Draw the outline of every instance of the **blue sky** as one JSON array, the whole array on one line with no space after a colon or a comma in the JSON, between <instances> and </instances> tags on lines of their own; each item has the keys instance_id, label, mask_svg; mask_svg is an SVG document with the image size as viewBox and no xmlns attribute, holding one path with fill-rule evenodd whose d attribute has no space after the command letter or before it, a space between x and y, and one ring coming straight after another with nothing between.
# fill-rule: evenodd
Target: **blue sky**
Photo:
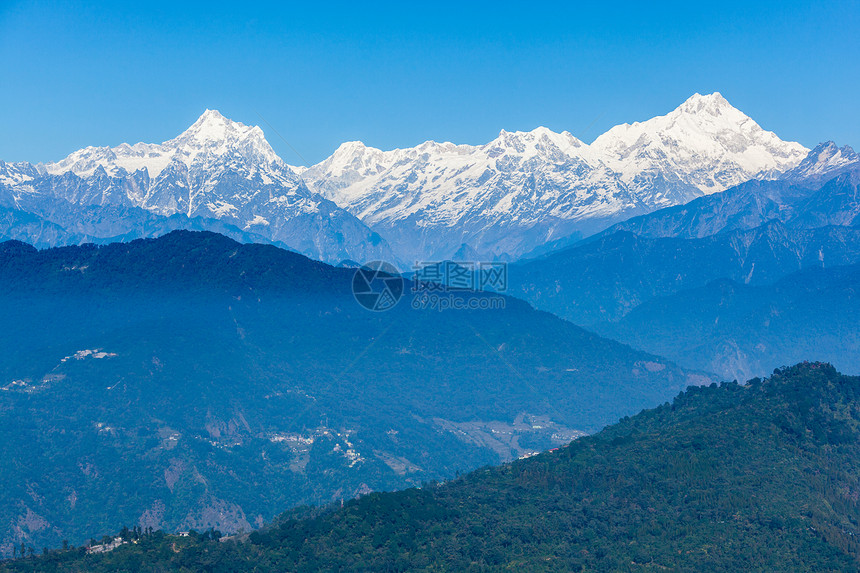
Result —
<instances>
[{"instance_id":1,"label":"blue sky","mask_svg":"<svg viewBox=\"0 0 860 573\"><path fill-rule=\"evenodd\" d=\"M667 3L558 4L457 2L420 5L349 3L253 5L249 2L90 4L0 1L0 160L53 161L80 147L142 141L159 142L179 134L206 108L215 108L234 120L261 125L275 150L290 163L314 163L328 156L342 141L358 139L384 149L414 145L429 139L476 144L492 140L500 130L528 130L542 124L556 131L567 130L588 143L614 124L642 120L670 111L693 93L719 91L734 105L777 134L810 147L825 138L860 148L860 63L860 2L847 2ZM276 136L273 127L301 156Z\"/></svg>"}]
</instances>

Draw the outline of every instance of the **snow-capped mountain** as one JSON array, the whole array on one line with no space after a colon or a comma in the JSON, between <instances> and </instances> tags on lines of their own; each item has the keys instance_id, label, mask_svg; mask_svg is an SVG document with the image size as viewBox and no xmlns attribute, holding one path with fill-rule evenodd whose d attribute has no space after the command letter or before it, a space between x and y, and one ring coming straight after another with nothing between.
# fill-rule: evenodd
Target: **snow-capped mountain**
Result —
<instances>
[{"instance_id":1,"label":"snow-capped mountain","mask_svg":"<svg viewBox=\"0 0 860 573\"><path fill-rule=\"evenodd\" d=\"M309 186L354 214L385 237L405 261L450 257L465 244L486 257L513 258L548 242L571 234L596 232L617 221L713 193L754 178L772 178L797 165L809 151L798 143L784 142L733 107L718 93L702 96L697 93L672 112L645 122L616 126L588 145L566 132L559 134L542 127L529 132L501 132L495 140L480 146L427 142L414 148L383 151L355 142L343 143L331 157L301 173Z\"/></svg>"},{"instance_id":2,"label":"snow-capped mountain","mask_svg":"<svg viewBox=\"0 0 860 573\"><path fill-rule=\"evenodd\" d=\"M641 122L616 126L597 138L590 147L597 156L614 170L621 174L621 178L635 193L650 196L650 202L664 206L687 201L698 191L707 194L721 191L750 179L773 178L797 164L806 157L808 150L798 143L781 141L773 132L763 130L756 122L734 107L719 92L708 95L695 94L669 114Z\"/></svg>"},{"instance_id":3,"label":"snow-capped mountain","mask_svg":"<svg viewBox=\"0 0 860 573\"><path fill-rule=\"evenodd\" d=\"M492 142L476 146L428 141L416 147L383 151L355 142L343 143L332 156L311 167L290 167L272 150L260 128L236 123L209 109L181 135L166 142L83 148L54 164L0 163L0 207L10 210L4 232L7 237L26 238L30 232L40 245L149 236L174 228L212 228L240 240L268 240L325 261L386 259L409 264L465 255L485 259L514 259L543 247L600 231L619 221L718 192L748 180L823 175L857 159L849 149L822 149L814 161L800 144L781 141L716 94L693 96L669 114L639 123L617 125L588 145L567 132L557 133L542 127L526 132L501 132Z\"/></svg>"},{"instance_id":4,"label":"snow-capped mountain","mask_svg":"<svg viewBox=\"0 0 860 573\"><path fill-rule=\"evenodd\" d=\"M334 155L303 173L303 178L312 188L346 208L388 239L403 259L414 261L448 257L465 244L487 256L515 255L554 238L571 234L587 222L603 221L621 213L645 212L648 207L631 194L612 171L580 152L588 148L568 133L556 134L543 127L530 132L503 132L493 141L480 147L429 142L414 148L384 152L353 142L341 145Z\"/></svg>"},{"instance_id":5,"label":"snow-capped mountain","mask_svg":"<svg viewBox=\"0 0 860 573\"><path fill-rule=\"evenodd\" d=\"M794 168L784 173L777 180L751 180L721 192L698 198L687 203L662 209L615 224L602 233L605 237L617 231L629 231L643 237L701 238L730 231L752 229L775 219L793 227L812 228L830 225L852 226L860 219L860 207L858 207L857 182L860 178L860 158L849 145L839 148L831 140L818 145Z\"/></svg>"},{"instance_id":6,"label":"snow-capped mountain","mask_svg":"<svg viewBox=\"0 0 860 573\"><path fill-rule=\"evenodd\" d=\"M860 155L847 145L840 148L832 141L827 141L817 145L797 166L781 175L780 179L795 181L803 181L807 184L814 183L823 183L842 172L860 167Z\"/></svg>"},{"instance_id":7,"label":"snow-capped mountain","mask_svg":"<svg viewBox=\"0 0 860 573\"><path fill-rule=\"evenodd\" d=\"M155 215L217 220L268 240L282 243L311 257L333 262L346 259L392 258L392 254L384 240L353 216L325 198L309 190L300 178L277 155L266 140L260 128L231 121L214 110L208 110L189 128L177 137L160 144L141 143L114 147L90 147L77 151L60 161L43 165L0 164L0 184L6 188L7 202L16 208L44 201L64 201L74 205L139 207Z\"/></svg>"}]
</instances>

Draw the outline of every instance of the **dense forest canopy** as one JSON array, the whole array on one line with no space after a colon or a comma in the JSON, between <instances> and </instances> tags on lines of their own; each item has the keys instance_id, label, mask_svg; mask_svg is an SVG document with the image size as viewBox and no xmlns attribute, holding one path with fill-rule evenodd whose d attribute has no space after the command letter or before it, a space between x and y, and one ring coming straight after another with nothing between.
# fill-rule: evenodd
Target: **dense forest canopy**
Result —
<instances>
[{"instance_id":1,"label":"dense forest canopy","mask_svg":"<svg viewBox=\"0 0 860 573\"><path fill-rule=\"evenodd\" d=\"M776 371L769 379L689 388L670 403L641 413L557 450L494 468L482 469L451 481L393 493L374 493L332 508L287 514L271 525L250 534L219 541L215 532L177 537L149 531L105 554L88 554L86 548L62 550L5 563L5 571L431 571L460 570L615 571L860 570L860 546L858 540L860 478L860 378L841 375L830 364L806 363Z\"/></svg>"}]
</instances>

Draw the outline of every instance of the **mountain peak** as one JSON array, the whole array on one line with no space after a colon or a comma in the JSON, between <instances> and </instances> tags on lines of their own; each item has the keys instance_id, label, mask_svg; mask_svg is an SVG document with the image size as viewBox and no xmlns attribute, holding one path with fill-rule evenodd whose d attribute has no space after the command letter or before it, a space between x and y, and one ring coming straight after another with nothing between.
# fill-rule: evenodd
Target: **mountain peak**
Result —
<instances>
[{"instance_id":1,"label":"mountain peak","mask_svg":"<svg viewBox=\"0 0 860 573\"><path fill-rule=\"evenodd\" d=\"M857 154L850 145L846 145L841 148L832 140L827 141L817 144L814 149L810 151L810 156L819 155L829 157L833 157L838 155L845 158L849 158L855 161L859 158Z\"/></svg>"},{"instance_id":2,"label":"mountain peak","mask_svg":"<svg viewBox=\"0 0 860 573\"><path fill-rule=\"evenodd\" d=\"M177 160L189 166L199 159L205 159L198 168L205 171L213 158L236 153L243 157L248 165L261 161L268 164L284 164L266 140L262 130L257 126L248 126L225 117L217 110L207 109L195 122L177 137L159 144L153 143L121 144L115 147L88 147L74 152L60 161L46 164L45 168L48 173L58 174L70 171L85 177L94 175L100 167L109 175L116 176L122 172L132 173L145 168L151 178L157 178L168 165Z\"/></svg>"},{"instance_id":3,"label":"mountain peak","mask_svg":"<svg viewBox=\"0 0 860 573\"><path fill-rule=\"evenodd\" d=\"M356 153L360 153L367 149L366 145L361 141L356 140L354 141L348 141L341 143L335 151L333 155L351 155Z\"/></svg>"},{"instance_id":4,"label":"mountain peak","mask_svg":"<svg viewBox=\"0 0 860 573\"><path fill-rule=\"evenodd\" d=\"M233 121L222 115L218 110L206 109L202 115L184 132L172 141L176 142L193 140L199 142L224 142L250 138L259 139L264 139L263 132L258 126L248 126L242 123Z\"/></svg>"},{"instance_id":5,"label":"mountain peak","mask_svg":"<svg viewBox=\"0 0 860 573\"><path fill-rule=\"evenodd\" d=\"M234 121L224 116L217 110L207 109L190 127L177 137L162 144L163 148L173 154L178 159L189 165L203 159L201 166L208 166L214 158L238 154L249 167L258 163L283 165L283 163L267 141L261 128Z\"/></svg>"},{"instance_id":6,"label":"mountain peak","mask_svg":"<svg viewBox=\"0 0 860 573\"><path fill-rule=\"evenodd\" d=\"M704 95L697 93L694 94L678 107L676 111L695 114L706 113L713 115L719 115L722 110L727 109L736 110L718 91L713 93Z\"/></svg>"},{"instance_id":7,"label":"mountain peak","mask_svg":"<svg viewBox=\"0 0 860 573\"><path fill-rule=\"evenodd\" d=\"M515 150L518 153L525 153L533 156L538 150L538 146L548 142L557 149L569 155L575 149L588 147L566 130L558 134L545 126L539 126L529 131L511 131L501 130L498 137L486 146L493 147L498 145Z\"/></svg>"},{"instance_id":8,"label":"mountain peak","mask_svg":"<svg viewBox=\"0 0 860 573\"><path fill-rule=\"evenodd\" d=\"M841 172L848 169L856 169L860 162L860 156L848 145L839 148L834 141L827 141L817 144L796 167L782 174L781 178L791 180L822 180L828 177L832 177Z\"/></svg>"},{"instance_id":9,"label":"mountain peak","mask_svg":"<svg viewBox=\"0 0 860 573\"><path fill-rule=\"evenodd\" d=\"M201 115L198 119L197 122L204 120L208 121L211 120L227 120L227 118L221 114L219 110L207 108Z\"/></svg>"}]
</instances>

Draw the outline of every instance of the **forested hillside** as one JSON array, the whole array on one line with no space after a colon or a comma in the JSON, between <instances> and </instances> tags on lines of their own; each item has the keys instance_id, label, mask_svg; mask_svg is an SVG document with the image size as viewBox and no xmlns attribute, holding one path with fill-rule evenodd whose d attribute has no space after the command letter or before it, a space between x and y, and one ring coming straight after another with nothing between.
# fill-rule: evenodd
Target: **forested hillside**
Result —
<instances>
[{"instance_id":1,"label":"forested hillside","mask_svg":"<svg viewBox=\"0 0 860 573\"><path fill-rule=\"evenodd\" d=\"M705 380L656 357L602 338L514 299L502 299L504 308L476 310L415 310L406 298L388 312L370 312L356 302L350 288L355 269L339 269L269 245L243 245L217 234L181 231L156 239L98 247L91 245L39 251L20 242L0 243L0 439L0 453L11 463L0 465L0 555L10 555L21 542L37 548L83 543L95 531L112 531L124 524L174 532L189 528L249 531L299 503L324 504L371 491L405 488L548 449L672 397L682 388ZM466 298L497 296L465 293Z\"/></svg>"},{"instance_id":2,"label":"forested hillside","mask_svg":"<svg viewBox=\"0 0 860 573\"><path fill-rule=\"evenodd\" d=\"M284 516L274 526L218 544L211 535L180 537L147 534L104 555L88 555L82 548L6 563L5 571L457 571L514 570L543 571L860 571L860 544L857 539L860 516L860 378L844 376L824 363L806 363L777 371L769 379L688 389L672 402L644 412L557 450L495 468L479 470L452 482L394 493L372 494L317 514Z\"/></svg>"}]
</instances>

